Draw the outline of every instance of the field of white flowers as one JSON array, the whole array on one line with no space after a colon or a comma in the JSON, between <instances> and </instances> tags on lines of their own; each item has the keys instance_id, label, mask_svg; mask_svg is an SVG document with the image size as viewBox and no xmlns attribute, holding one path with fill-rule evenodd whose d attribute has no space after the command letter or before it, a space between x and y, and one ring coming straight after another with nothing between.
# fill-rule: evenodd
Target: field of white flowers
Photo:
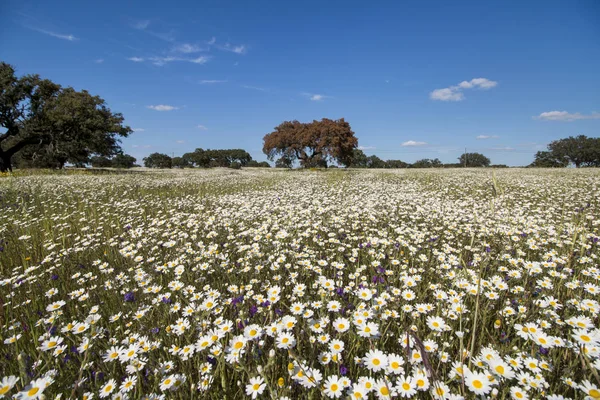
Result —
<instances>
[{"instance_id":1,"label":"field of white flowers","mask_svg":"<svg viewBox=\"0 0 600 400\"><path fill-rule=\"evenodd\" d=\"M283 171L249 169L90 175L46 175L0 177L0 398L154 399L169 398L244 399L397 398L600 399L600 265L600 173L594 170L491 170Z\"/></svg>"}]
</instances>

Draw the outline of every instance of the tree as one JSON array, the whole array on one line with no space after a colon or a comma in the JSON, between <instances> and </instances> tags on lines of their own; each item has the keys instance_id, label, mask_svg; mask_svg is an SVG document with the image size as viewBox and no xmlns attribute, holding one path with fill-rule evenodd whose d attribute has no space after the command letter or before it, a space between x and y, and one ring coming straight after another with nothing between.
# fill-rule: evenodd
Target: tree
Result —
<instances>
[{"instance_id":1,"label":"tree","mask_svg":"<svg viewBox=\"0 0 600 400\"><path fill-rule=\"evenodd\" d=\"M363 151L357 148L352 150L352 158L350 166L352 168L367 168L368 164L368 158Z\"/></svg>"},{"instance_id":2,"label":"tree","mask_svg":"<svg viewBox=\"0 0 600 400\"><path fill-rule=\"evenodd\" d=\"M386 163L386 168L408 168L409 166L409 164L400 160L388 160L384 163Z\"/></svg>"},{"instance_id":3,"label":"tree","mask_svg":"<svg viewBox=\"0 0 600 400\"><path fill-rule=\"evenodd\" d=\"M464 166L469 167L488 167L491 163L490 159L482 154L478 153L463 153L458 159L460 163Z\"/></svg>"},{"instance_id":4,"label":"tree","mask_svg":"<svg viewBox=\"0 0 600 400\"><path fill-rule=\"evenodd\" d=\"M443 166L441 165L443 165L439 159L435 158L436 159L424 159L418 160L409 167L414 168L438 168Z\"/></svg>"},{"instance_id":5,"label":"tree","mask_svg":"<svg viewBox=\"0 0 600 400\"><path fill-rule=\"evenodd\" d=\"M370 168L385 168L386 165L385 162L375 155L374 155L367 157L367 167Z\"/></svg>"},{"instance_id":6,"label":"tree","mask_svg":"<svg viewBox=\"0 0 600 400\"><path fill-rule=\"evenodd\" d=\"M120 168L127 169L135 167L136 160L137 159L132 156L127 154L116 154L118 155L114 156L111 162L112 167L116 168Z\"/></svg>"},{"instance_id":7,"label":"tree","mask_svg":"<svg viewBox=\"0 0 600 400\"><path fill-rule=\"evenodd\" d=\"M23 158L35 161L40 156L46 164L54 164L62 168L67 161L77 165L82 165L88 162L91 155L112 156L120 150L118 137L126 137L133 131L127 126L123 125L124 118L121 114L112 112L100 97L91 95L85 90L79 92L71 88L63 88L59 85L35 75L27 75L17 79L13 66L0 62L0 126L6 130L0 134L0 171L12 170L12 159L19 151L26 150L30 156Z\"/></svg>"},{"instance_id":8,"label":"tree","mask_svg":"<svg viewBox=\"0 0 600 400\"><path fill-rule=\"evenodd\" d=\"M207 168L209 167L211 159L209 156L208 152L201 148L198 148L193 151L195 152L186 153L182 156L186 161L193 166Z\"/></svg>"},{"instance_id":9,"label":"tree","mask_svg":"<svg viewBox=\"0 0 600 400\"><path fill-rule=\"evenodd\" d=\"M334 161L343 165L351 165L353 152L357 146L358 142L348 122L343 119L335 120L324 118L320 121L315 121L308 123L302 123L298 121L286 121L276 127L274 131L264 136L263 141L263 151L267 156L269 160L273 160L277 157L285 157L291 160L298 160L303 167L324 166L329 161Z\"/></svg>"},{"instance_id":10,"label":"tree","mask_svg":"<svg viewBox=\"0 0 600 400\"><path fill-rule=\"evenodd\" d=\"M275 168L284 168L291 169L293 164L293 160L291 158L284 155L279 158L275 161Z\"/></svg>"},{"instance_id":11,"label":"tree","mask_svg":"<svg viewBox=\"0 0 600 400\"><path fill-rule=\"evenodd\" d=\"M247 164L247 167L264 168L270 168L271 166L268 162L264 161L262 162L258 162L254 160L250 160Z\"/></svg>"},{"instance_id":12,"label":"tree","mask_svg":"<svg viewBox=\"0 0 600 400\"><path fill-rule=\"evenodd\" d=\"M535 160L528 166L530 167L553 168L564 168L569 164L569 160L565 157L560 158L556 156L553 152L549 151L538 151L535 155Z\"/></svg>"},{"instance_id":13,"label":"tree","mask_svg":"<svg viewBox=\"0 0 600 400\"><path fill-rule=\"evenodd\" d=\"M589 138L584 135L580 135L575 137L570 137L563 139L553 141L548 145L548 149L551 154L547 156L559 161L565 160L569 163L573 163L577 169L583 166L600 166L600 138Z\"/></svg>"},{"instance_id":14,"label":"tree","mask_svg":"<svg viewBox=\"0 0 600 400\"><path fill-rule=\"evenodd\" d=\"M105 168L112 167L112 160L107 157L103 156L94 156L90 158L90 163L92 167L97 168Z\"/></svg>"},{"instance_id":15,"label":"tree","mask_svg":"<svg viewBox=\"0 0 600 400\"><path fill-rule=\"evenodd\" d=\"M172 168L172 159L168 155L155 152L151 154L143 159L144 166L148 168Z\"/></svg>"},{"instance_id":16,"label":"tree","mask_svg":"<svg viewBox=\"0 0 600 400\"><path fill-rule=\"evenodd\" d=\"M184 168L191 167L191 165L188 160L187 158L181 157L176 157L172 158L171 164L173 168Z\"/></svg>"}]
</instances>

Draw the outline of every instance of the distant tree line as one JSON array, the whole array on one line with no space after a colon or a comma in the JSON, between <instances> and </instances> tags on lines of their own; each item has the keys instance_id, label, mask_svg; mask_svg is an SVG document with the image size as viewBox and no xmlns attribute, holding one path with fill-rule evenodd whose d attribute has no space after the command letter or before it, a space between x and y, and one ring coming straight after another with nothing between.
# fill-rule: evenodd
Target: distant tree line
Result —
<instances>
[{"instance_id":1,"label":"distant tree line","mask_svg":"<svg viewBox=\"0 0 600 400\"><path fill-rule=\"evenodd\" d=\"M533 162L529 167L562 168L572 165L577 168L584 167L600 167L600 138L590 138L584 135L580 135L575 137L570 137L553 141L548 145L546 151L538 151Z\"/></svg>"},{"instance_id":2,"label":"distant tree line","mask_svg":"<svg viewBox=\"0 0 600 400\"><path fill-rule=\"evenodd\" d=\"M399 160L381 160L377 155L366 156L362 150L358 149L353 149L352 160L349 166L352 168L446 168L469 167L507 167L503 165L491 165L490 159L479 153L465 153L458 158L459 163L443 164L438 158L430 159L422 159L418 160L413 163L409 163Z\"/></svg>"},{"instance_id":3,"label":"distant tree line","mask_svg":"<svg viewBox=\"0 0 600 400\"><path fill-rule=\"evenodd\" d=\"M243 167L263 167L270 168L269 162L258 162L252 159L251 155L243 149L222 149L216 150L197 148L193 152L189 152L177 157L171 157L166 154L158 153L151 154L143 159L144 166L150 168L198 168L227 167L237 169Z\"/></svg>"}]
</instances>

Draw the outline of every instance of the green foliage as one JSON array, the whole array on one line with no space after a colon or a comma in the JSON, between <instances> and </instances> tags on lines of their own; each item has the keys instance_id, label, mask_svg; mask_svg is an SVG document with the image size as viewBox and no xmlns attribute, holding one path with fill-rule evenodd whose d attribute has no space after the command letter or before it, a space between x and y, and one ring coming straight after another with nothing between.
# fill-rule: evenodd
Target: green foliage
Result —
<instances>
[{"instance_id":1,"label":"green foliage","mask_svg":"<svg viewBox=\"0 0 600 400\"><path fill-rule=\"evenodd\" d=\"M557 155L550 151L538 151L535 155L535 160L528 166L530 167L553 168L563 168L569 165L569 160L565 157L559 158Z\"/></svg>"},{"instance_id":2,"label":"green foliage","mask_svg":"<svg viewBox=\"0 0 600 400\"><path fill-rule=\"evenodd\" d=\"M155 152L151 154L143 159L144 166L148 168L157 168L166 169L172 167L172 158L165 154Z\"/></svg>"},{"instance_id":3,"label":"green foliage","mask_svg":"<svg viewBox=\"0 0 600 400\"><path fill-rule=\"evenodd\" d=\"M24 166L62 167L67 163L82 165L88 163L92 155L111 156L120 153L119 138L128 136L133 130L123 124L124 119L121 114L112 112L106 105L104 100L85 91L77 91L69 87L64 88L59 85L35 75L27 75L17 79L13 66L0 62L0 124L6 131L0 135L0 172L12 169L13 157L20 152L19 163Z\"/></svg>"},{"instance_id":4,"label":"green foliage","mask_svg":"<svg viewBox=\"0 0 600 400\"><path fill-rule=\"evenodd\" d=\"M553 141L548 146L548 152L538 152L534 163L543 164L547 164L554 167L562 165L565 161L572 164L576 167L596 167L600 166L600 138L589 138L584 135L575 136ZM554 165L551 165L553 160L555 160Z\"/></svg>"},{"instance_id":5,"label":"green foliage","mask_svg":"<svg viewBox=\"0 0 600 400\"><path fill-rule=\"evenodd\" d=\"M478 153L463 153L458 159L461 165L468 167L488 167L491 163L490 159L482 154Z\"/></svg>"},{"instance_id":6,"label":"green foliage","mask_svg":"<svg viewBox=\"0 0 600 400\"><path fill-rule=\"evenodd\" d=\"M234 169L238 169L238 170L242 168L242 164L240 162L234 161L229 166L229 168Z\"/></svg>"},{"instance_id":7,"label":"green foliage","mask_svg":"<svg viewBox=\"0 0 600 400\"><path fill-rule=\"evenodd\" d=\"M112 158L111 163L113 168L117 168L126 169L135 167L136 160L137 159L132 156L125 154L118 154Z\"/></svg>"},{"instance_id":8,"label":"green foliage","mask_svg":"<svg viewBox=\"0 0 600 400\"><path fill-rule=\"evenodd\" d=\"M443 166L443 165L439 159L435 158L436 159L424 159L418 160L412 164L411 164L410 168L439 168Z\"/></svg>"}]
</instances>

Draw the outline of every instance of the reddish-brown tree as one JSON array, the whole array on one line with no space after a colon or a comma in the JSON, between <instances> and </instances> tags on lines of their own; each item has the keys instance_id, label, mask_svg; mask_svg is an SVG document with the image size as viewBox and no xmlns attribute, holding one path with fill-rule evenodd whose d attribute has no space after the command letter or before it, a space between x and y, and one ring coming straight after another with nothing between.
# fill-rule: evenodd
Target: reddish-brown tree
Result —
<instances>
[{"instance_id":1,"label":"reddish-brown tree","mask_svg":"<svg viewBox=\"0 0 600 400\"><path fill-rule=\"evenodd\" d=\"M351 129L350 124L343 119L335 120L324 118L320 121L315 120L308 123L302 123L298 121L285 121L264 137L263 151L271 161L277 156L300 161L301 166L306 168L325 164L330 160L346 166L351 163L353 151L358 146L358 141Z\"/></svg>"}]
</instances>

